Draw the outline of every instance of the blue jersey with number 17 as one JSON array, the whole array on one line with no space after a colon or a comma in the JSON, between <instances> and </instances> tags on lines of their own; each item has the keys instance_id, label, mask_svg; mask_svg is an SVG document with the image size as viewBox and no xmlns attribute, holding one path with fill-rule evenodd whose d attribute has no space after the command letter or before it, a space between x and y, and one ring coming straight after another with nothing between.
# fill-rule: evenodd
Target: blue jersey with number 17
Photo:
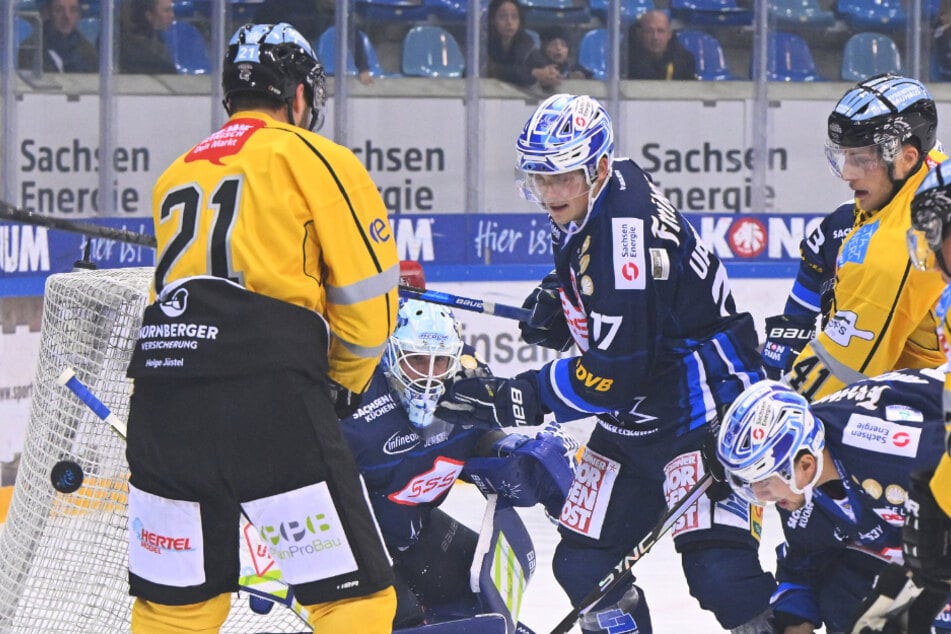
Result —
<instances>
[{"instance_id":1,"label":"blue jersey with number 17","mask_svg":"<svg viewBox=\"0 0 951 634\"><path fill-rule=\"evenodd\" d=\"M541 399L561 421L602 413L602 425L615 426L626 436L653 436L662 431L681 434L713 420L743 389L763 377L753 320L749 314L737 311L723 262L701 242L696 231L672 205L644 171L630 159L615 159L609 179L584 223L570 231L552 223L552 240L557 274L562 286L561 299L568 323L581 355L549 362L539 374Z\"/></svg>"}]
</instances>

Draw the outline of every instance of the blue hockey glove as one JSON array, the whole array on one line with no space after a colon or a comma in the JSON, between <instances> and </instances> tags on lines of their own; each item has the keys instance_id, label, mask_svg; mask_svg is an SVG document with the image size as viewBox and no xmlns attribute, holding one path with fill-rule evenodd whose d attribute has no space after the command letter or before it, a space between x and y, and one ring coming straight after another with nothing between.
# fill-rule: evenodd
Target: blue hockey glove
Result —
<instances>
[{"instance_id":1,"label":"blue hockey glove","mask_svg":"<svg viewBox=\"0 0 951 634\"><path fill-rule=\"evenodd\" d=\"M913 571L919 581L947 593L951 588L948 584L951 580L951 520L938 505L930 488L930 482L935 469L921 469L912 472L905 507L906 512L902 534L902 548L906 567Z\"/></svg>"},{"instance_id":2,"label":"blue hockey glove","mask_svg":"<svg viewBox=\"0 0 951 634\"><path fill-rule=\"evenodd\" d=\"M527 371L507 380L497 377L463 378L451 383L437 405L436 416L448 423L462 425L473 425L485 428L540 425L548 411L539 399L536 384L536 371Z\"/></svg>"},{"instance_id":3,"label":"blue hockey glove","mask_svg":"<svg viewBox=\"0 0 951 634\"><path fill-rule=\"evenodd\" d=\"M573 341L561 303L560 292L561 285L557 278L556 273L549 273L523 302L522 307L531 311L531 315L528 321L519 321L519 328L524 342L549 348L563 352L572 346Z\"/></svg>"},{"instance_id":4,"label":"blue hockey glove","mask_svg":"<svg viewBox=\"0 0 951 634\"><path fill-rule=\"evenodd\" d=\"M766 318L766 339L762 353L762 359L767 378L778 381L789 372L793 362L805 346L815 338L815 321L798 321L784 315L778 315Z\"/></svg>"}]
</instances>

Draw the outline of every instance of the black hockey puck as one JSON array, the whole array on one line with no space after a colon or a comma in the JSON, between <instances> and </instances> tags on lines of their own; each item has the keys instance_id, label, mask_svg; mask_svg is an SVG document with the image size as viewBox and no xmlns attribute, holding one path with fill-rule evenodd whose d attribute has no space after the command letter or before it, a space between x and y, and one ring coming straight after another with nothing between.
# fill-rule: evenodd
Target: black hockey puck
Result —
<instances>
[{"instance_id":1,"label":"black hockey puck","mask_svg":"<svg viewBox=\"0 0 951 634\"><path fill-rule=\"evenodd\" d=\"M75 462L67 460L63 460L56 463L51 471L51 479L52 485L57 491L68 494L75 492L83 483L84 475L81 467Z\"/></svg>"}]
</instances>

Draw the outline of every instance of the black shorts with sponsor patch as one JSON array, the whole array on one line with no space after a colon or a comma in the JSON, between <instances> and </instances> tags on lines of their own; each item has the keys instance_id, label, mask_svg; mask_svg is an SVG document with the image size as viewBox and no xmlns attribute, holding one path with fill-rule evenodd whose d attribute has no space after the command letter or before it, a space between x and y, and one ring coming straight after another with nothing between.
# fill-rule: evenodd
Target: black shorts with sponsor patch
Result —
<instances>
[{"instance_id":1,"label":"black shorts with sponsor patch","mask_svg":"<svg viewBox=\"0 0 951 634\"><path fill-rule=\"evenodd\" d=\"M183 587L155 583L130 572L130 591L133 596L168 605L196 603L238 589L240 504L325 482L358 570L293 586L297 599L304 605L367 595L393 584L392 568L363 489L358 470L343 437L325 386L294 371L276 371L264 375L219 377L214 379L138 379L131 401L127 453L132 487L167 499L197 502L200 508L205 583Z\"/></svg>"}]
</instances>

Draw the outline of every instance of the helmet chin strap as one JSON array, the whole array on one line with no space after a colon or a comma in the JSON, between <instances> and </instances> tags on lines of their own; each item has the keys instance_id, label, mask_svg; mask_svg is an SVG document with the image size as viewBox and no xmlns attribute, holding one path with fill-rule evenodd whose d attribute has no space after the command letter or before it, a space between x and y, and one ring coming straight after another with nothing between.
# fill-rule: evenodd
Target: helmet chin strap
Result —
<instances>
[{"instance_id":1,"label":"helmet chin strap","mask_svg":"<svg viewBox=\"0 0 951 634\"><path fill-rule=\"evenodd\" d=\"M805 505L811 503L814 489L822 473L824 461L823 454L820 450L819 456L814 456L816 463L816 468L815 473L810 482L800 489L794 483L790 485L790 489L795 493L804 495L805 499Z\"/></svg>"}]
</instances>

